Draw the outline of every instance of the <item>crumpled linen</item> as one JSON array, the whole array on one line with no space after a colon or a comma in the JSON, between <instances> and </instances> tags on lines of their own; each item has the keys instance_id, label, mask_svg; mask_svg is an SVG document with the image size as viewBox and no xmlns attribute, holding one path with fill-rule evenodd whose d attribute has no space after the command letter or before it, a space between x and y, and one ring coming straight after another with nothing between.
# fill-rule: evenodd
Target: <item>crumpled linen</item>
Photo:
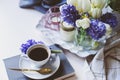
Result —
<instances>
[{"instance_id":1,"label":"crumpled linen","mask_svg":"<svg viewBox=\"0 0 120 80\"><path fill-rule=\"evenodd\" d=\"M104 48L100 49L95 56L92 56L92 59L90 56L86 58L86 59L83 69L82 80L120 80L120 32L117 33L112 37L108 39L106 44Z\"/></svg>"}]
</instances>

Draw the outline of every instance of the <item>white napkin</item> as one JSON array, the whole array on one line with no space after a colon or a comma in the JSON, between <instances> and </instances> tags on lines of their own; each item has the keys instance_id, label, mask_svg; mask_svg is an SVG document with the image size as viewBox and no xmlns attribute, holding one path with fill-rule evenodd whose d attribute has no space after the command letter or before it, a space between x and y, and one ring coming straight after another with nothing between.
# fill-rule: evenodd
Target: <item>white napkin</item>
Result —
<instances>
[{"instance_id":1,"label":"white napkin","mask_svg":"<svg viewBox=\"0 0 120 80\"><path fill-rule=\"evenodd\" d=\"M93 58L90 62L89 60L90 60L89 58L91 57L87 57L87 58L84 65L83 69L83 73L82 80L120 80L120 32L118 33L112 37L108 39L106 44L104 48L100 49L97 53Z\"/></svg>"}]
</instances>

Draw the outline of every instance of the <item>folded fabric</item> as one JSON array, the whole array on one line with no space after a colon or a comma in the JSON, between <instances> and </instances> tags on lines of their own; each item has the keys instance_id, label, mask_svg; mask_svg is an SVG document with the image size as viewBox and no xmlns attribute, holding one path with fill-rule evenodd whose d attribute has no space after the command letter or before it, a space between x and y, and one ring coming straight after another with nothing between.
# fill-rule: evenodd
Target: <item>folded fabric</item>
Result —
<instances>
[{"instance_id":1,"label":"folded fabric","mask_svg":"<svg viewBox=\"0 0 120 80\"><path fill-rule=\"evenodd\" d=\"M38 11L44 13L45 13L49 10L48 9L54 6L58 6L62 5L66 3L66 0L61 0L60 2L54 5L50 6L47 7L47 8L40 4L41 5L35 5L33 8Z\"/></svg>"},{"instance_id":2,"label":"folded fabric","mask_svg":"<svg viewBox=\"0 0 120 80\"><path fill-rule=\"evenodd\" d=\"M55 1L59 1L52 5L47 5L43 4L43 0L20 0L19 6L22 8L29 8L34 9L42 13L46 13L46 11L50 8L54 6L59 6L66 3L66 0L57 0Z\"/></svg>"},{"instance_id":3,"label":"folded fabric","mask_svg":"<svg viewBox=\"0 0 120 80\"><path fill-rule=\"evenodd\" d=\"M94 55L92 59L89 58L91 57L87 57L87 59L86 59L83 71L83 75L82 80L89 80L87 79L92 80L120 80L120 75L119 77L120 73L120 32L118 32L118 33L109 39L108 40L109 44L106 44L104 48L100 49L95 56Z\"/></svg>"},{"instance_id":4,"label":"folded fabric","mask_svg":"<svg viewBox=\"0 0 120 80\"><path fill-rule=\"evenodd\" d=\"M41 0L20 0L19 5L21 8L30 8L36 5L39 5L41 2Z\"/></svg>"}]
</instances>

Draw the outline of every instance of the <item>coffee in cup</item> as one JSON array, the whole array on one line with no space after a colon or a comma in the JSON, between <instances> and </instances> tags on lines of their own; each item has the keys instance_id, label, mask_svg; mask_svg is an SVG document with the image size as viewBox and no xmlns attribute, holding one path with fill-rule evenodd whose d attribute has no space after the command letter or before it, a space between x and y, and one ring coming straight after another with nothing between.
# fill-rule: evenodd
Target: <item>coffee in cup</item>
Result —
<instances>
[{"instance_id":1,"label":"coffee in cup","mask_svg":"<svg viewBox=\"0 0 120 80\"><path fill-rule=\"evenodd\" d=\"M33 62L36 67L40 67L46 63L47 63L50 57L51 53L50 49L45 45L43 44L37 44L30 46L27 50L26 55L30 62L31 60L32 64Z\"/></svg>"},{"instance_id":2,"label":"coffee in cup","mask_svg":"<svg viewBox=\"0 0 120 80\"><path fill-rule=\"evenodd\" d=\"M46 59L48 57L48 53L46 49L39 47L40 48L35 48L30 51L28 55L30 59L31 58L33 60L37 61L41 61Z\"/></svg>"}]
</instances>

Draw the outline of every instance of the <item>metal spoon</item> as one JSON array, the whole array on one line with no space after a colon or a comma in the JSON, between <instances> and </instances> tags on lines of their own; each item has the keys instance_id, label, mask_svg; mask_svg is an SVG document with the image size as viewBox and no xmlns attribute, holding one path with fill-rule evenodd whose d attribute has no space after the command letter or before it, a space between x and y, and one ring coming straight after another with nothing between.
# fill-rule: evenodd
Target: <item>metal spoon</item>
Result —
<instances>
[{"instance_id":1,"label":"metal spoon","mask_svg":"<svg viewBox=\"0 0 120 80\"><path fill-rule=\"evenodd\" d=\"M44 75L49 74L53 71L52 70L51 68L41 68L40 70L28 69L23 69L13 68L9 68L10 70L21 71L34 71L39 72L39 73Z\"/></svg>"}]
</instances>

